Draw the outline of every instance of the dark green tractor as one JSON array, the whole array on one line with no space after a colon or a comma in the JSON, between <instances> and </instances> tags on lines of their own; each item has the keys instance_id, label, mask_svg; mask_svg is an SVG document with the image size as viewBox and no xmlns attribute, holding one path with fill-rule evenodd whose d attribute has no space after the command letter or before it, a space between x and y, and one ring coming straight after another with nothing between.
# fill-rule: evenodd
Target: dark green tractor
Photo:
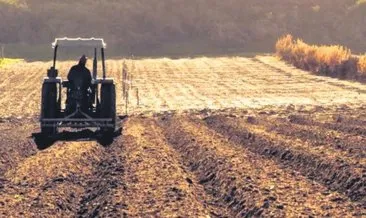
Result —
<instances>
[{"instance_id":1,"label":"dark green tractor","mask_svg":"<svg viewBox=\"0 0 366 218\"><path fill-rule=\"evenodd\" d=\"M104 133L114 133L116 126L116 92L113 78L107 78L106 75L104 51L106 47L103 39L91 38L57 38L53 44L54 53L53 66L48 70L47 77L44 78L42 89L42 100L40 124L41 124L41 132L46 135L52 135L57 133L58 129L63 127L76 128L98 128ZM69 47L78 48L83 47L94 49L94 54L92 76L91 84L87 91L83 91L79 85L83 83L71 82L58 77L58 71L56 67L57 51L60 47ZM101 51L101 60L103 76L97 77L98 61L98 51ZM66 88L67 98L64 108L62 108L62 89Z\"/></svg>"}]
</instances>

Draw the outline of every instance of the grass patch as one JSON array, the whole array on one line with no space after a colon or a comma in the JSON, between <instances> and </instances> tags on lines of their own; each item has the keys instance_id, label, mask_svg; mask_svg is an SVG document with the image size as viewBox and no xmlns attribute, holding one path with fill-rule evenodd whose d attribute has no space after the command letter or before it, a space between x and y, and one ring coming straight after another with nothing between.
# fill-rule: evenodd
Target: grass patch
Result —
<instances>
[{"instance_id":1,"label":"grass patch","mask_svg":"<svg viewBox=\"0 0 366 218\"><path fill-rule=\"evenodd\" d=\"M366 54L364 55L359 57L358 62L358 68L359 72L363 74L364 75L366 75Z\"/></svg>"},{"instance_id":2,"label":"grass patch","mask_svg":"<svg viewBox=\"0 0 366 218\"><path fill-rule=\"evenodd\" d=\"M2 67L6 65L13 64L19 62L24 60L22 59L17 59L3 58L4 59L0 58L0 67Z\"/></svg>"}]
</instances>

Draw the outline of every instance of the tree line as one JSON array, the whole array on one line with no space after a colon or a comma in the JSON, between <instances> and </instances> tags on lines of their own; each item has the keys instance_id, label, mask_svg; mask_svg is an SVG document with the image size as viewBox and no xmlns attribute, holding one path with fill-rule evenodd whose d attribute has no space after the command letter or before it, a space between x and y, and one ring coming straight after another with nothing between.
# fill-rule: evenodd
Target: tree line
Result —
<instances>
[{"instance_id":1,"label":"tree line","mask_svg":"<svg viewBox=\"0 0 366 218\"><path fill-rule=\"evenodd\" d=\"M173 0L169 1L153 0L81 0L77 1L69 0L18 0L19 5L6 3L6 1L0 1L0 44L24 44L33 45L50 43L55 37L97 36L105 38L110 45L118 45L130 51L159 48L167 44L193 45L194 48L206 45L207 47L214 46L225 49L254 47L264 45L273 45L278 38L288 33L312 43L323 44L343 44L355 51L361 52L366 49L365 37L366 35L364 15L366 11L365 5L354 0L228 0Z\"/></svg>"}]
</instances>

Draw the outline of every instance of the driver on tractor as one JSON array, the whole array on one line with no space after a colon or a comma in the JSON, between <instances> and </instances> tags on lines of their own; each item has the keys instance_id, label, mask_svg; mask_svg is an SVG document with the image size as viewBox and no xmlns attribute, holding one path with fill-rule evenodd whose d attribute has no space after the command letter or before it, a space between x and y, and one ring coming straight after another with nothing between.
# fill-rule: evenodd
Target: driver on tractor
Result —
<instances>
[{"instance_id":1,"label":"driver on tractor","mask_svg":"<svg viewBox=\"0 0 366 218\"><path fill-rule=\"evenodd\" d=\"M79 106L82 111L87 113L91 107L89 96L90 96L90 90L92 78L89 70L86 66L87 58L84 54L80 59L78 64L72 67L69 72L68 77L67 76L69 82L67 95L66 106L67 104L66 111L68 114L73 113Z\"/></svg>"}]
</instances>

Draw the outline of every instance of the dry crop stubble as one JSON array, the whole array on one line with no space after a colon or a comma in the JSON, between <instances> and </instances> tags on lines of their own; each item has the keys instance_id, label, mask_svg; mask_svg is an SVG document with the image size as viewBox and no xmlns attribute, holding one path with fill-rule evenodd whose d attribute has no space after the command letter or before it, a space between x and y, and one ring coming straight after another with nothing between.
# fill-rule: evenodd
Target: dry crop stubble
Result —
<instances>
[{"instance_id":1,"label":"dry crop stubble","mask_svg":"<svg viewBox=\"0 0 366 218\"><path fill-rule=\"evenodd\" d=\"M324 77L310 75L307 71L295 70L289 66L271 57L262 57L254 58L256 59L237 57L178 59L180 60L160 59L126 60L126 64L133 79L133 88L130 92L128 111L133 114L149 111L154 112L176 110L181 111L195 109L248 108L258 108L266 106L303 105L363 104L366 99L366 88L361 84ZM51 62L22 62L22 63L6 67L1 71L6 75L0 85L3 97L0 101L0 117L19 116L31 117L39 114L40 94L40 87L47 68L51 66ZM125 103L122 97L122 70L123 60L109 60L107 64L107 75L115 79L117 86L117 112L123 114ZM76 62L68 61L59 63L59 74L65 78L69 69ZM138 88L138 97L135 93Z\"/></svg>"}]
</instances>

